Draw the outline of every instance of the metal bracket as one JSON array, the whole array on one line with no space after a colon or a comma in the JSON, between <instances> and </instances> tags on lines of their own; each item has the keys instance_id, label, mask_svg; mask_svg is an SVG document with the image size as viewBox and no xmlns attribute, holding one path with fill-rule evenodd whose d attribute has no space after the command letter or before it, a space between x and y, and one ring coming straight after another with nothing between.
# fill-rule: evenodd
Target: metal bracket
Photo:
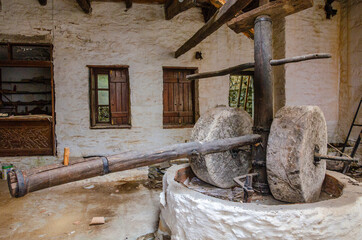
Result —
<instances>
[{"instance_id":1,"label":"metal bracket","mask_svg":"<svg viewBox=\"0 0 362 240\"><path fill-rule=\"evenodd\" d=\"M258 173L252 173L248 174L236 177L233 180L242 187L244 191L243 202L245 203L249 203L251 202L251 198L254 192L253 188L252 187L252 179L254 176L258 176Z\"/></svg>"}]
</instances>

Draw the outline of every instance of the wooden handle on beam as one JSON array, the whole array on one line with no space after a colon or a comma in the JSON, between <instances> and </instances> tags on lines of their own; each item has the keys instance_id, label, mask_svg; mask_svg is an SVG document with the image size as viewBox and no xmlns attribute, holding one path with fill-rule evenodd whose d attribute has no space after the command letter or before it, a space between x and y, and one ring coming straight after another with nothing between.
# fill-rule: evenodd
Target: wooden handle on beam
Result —
<instances>
[{"instance_id":1,"label":"wooden handle on beam","mask_svg":"<svg viewBox=\"0 0 362 240\"><path fill-rule=\"evenodd\" d=\"M70 149L66 147L65 149L64 147L64 156L63 163L66 167L67 166L69 165L69 161Z\"/></svg>"}]
</instances>

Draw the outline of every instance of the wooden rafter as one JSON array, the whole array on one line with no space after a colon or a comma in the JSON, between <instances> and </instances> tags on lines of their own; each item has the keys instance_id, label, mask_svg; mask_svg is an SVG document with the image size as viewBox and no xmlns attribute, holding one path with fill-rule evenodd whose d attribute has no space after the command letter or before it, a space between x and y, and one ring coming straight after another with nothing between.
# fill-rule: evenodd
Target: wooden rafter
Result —
<instances>
[{"instance_id":1,"label":"wooden rafter","mask_svg":"<svg viewBox=\"0 0 362 240\"><path fill-rule=\"evenodd\" d=\"M175 56L176 58L187 52L189 50L194 47L207 37L220 28L224 24L229 21L239 12L249 4L253 0L228 0L214 15L203 27L199 30L185 43L176 51Z\"/></svg>"},{"instance_id":2,"label":"wooden rafter","mask_svg":"<svg viewBox=\"0 0 362 240\"><path fill-rule=\"evenodd\" d=\"M243 32L253 28L254 24L254 20L261 15L269 15L273 20L282 18L284 17L298 12L313 6L313 0L276 0L251 10L240 15L231 20L227 23L230 28L237 33Z\"/></svg>"},{"instance_id":3,"label":"wooden rafter","mask_svg":"<svg viewBox=\"0 0 362 240\"><path fill-rule=\"evenodd\" d=\"M40 5L44 6L47 5L47 0L38 0Z\"/></svg>"},{"instance_id":4,"label":"wooden rafter","mask_svg":"<svg viewBox=\"0 0 362 240\"><path fill-rule=\"evenodd\" d=\"M76 0L79 5L86 14L87 14L91 13L92 9L91 7L90 0Z\"/></svg>"},{"instance_id":5,"label":"wooden rafter","mask_svg":"<svg viewBox=\"0 0 362 240\"><path fill-rule=\"evenodd\" d=\"M132 0L125 0L126 8L128 9L132 7L132 2L133 4Z\"/></svg>"},{"instance_id":6,"label":"wooden rafter","mask_svg":"<svg viewBox=\"0 0 362 240\"><path fill-rule=\"evenodd\" d=\"M191 8L195 6L196 5L196 1L194 0L185 0L181 2L182 1L176 0L172 0L174 1L166 1L165 6L165 16L166 20L170 20L171 19L178 14Z\"/></svg>"}]
</instances>

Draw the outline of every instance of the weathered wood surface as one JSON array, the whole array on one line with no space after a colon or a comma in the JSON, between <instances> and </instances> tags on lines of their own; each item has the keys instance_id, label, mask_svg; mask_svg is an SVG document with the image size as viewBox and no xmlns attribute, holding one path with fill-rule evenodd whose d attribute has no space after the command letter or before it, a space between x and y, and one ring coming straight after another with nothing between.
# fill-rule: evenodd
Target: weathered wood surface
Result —
<instances>
[{"instance_id":1,"label":"weathered wood surface","mask_svg":"<svg viewBox=\"0 0 362 240\"><path fill-rule=\"evenodd\" d=\"M255 67L255 63L246 63L220 70L216 71L207 72L188 75L185 77L189 80L192 80L206 78L221 76L237 73L242 71L242 70L254 68ZM277 60L271 60L270 63L272 66L283 65L281 64L291 63L309 60L318 59L331 58L331 55L326 53L314 53L316 54L311 54L300 56L290 58L286 58Z\"/></svg>"},{"instance_id":2,"label":"weathered wood surface","mask_svg":"<svg viewBox=\"0 0 362 240\"><path fill-rule=\"evenodd\" d=\"M195 6L196 6L196 1L192 0L186 0L182 1L174 0L171 2L166 4L170 5L168 6L165 5L165 19L168 20L172 19L172 18L178 14L191 8Z\"/></svg>"},{"instance_id":3,"label":"weathered wood surface","mask_svg":"<svg viewBox=\"0 0 362 240\"><path fill-rule=\"evenodd\" d=\"M293 14L313 6L313 0L277 0L268 3L257 8L253 9L230 20L227 24L231 29L237 33L243 32L249 29L254 27L254 22L257 17L262 15L266 15L270 16L273 20L282 18L289 15Z\"/></svg>"},{"instance_id":4,"label":"weathered wood surface","mask_svg":"<svg viewBox=\"0 0 362 240\"><path fill-rule=\"evenodd\" d=\"M239 12L249 4L253 0L228 0L214 15L204 26L200 29L187 41L174 53L176 58L180 56L185 53L198 44L207 37L217 30L224 24L230 20Z\"/></svg>"},{"instance_id":5,"label":"weathered wood surface","mask_svg":"<svg viewBox=\"0 0 362 240\"><path fill-rule=\"evenodd\" d=\"M78 4L85 13L88 14L92 12L92 10L90 0L76 0Z\"/></svg>"},{"instance_id":6,"label":"weathered wood surface","mask_svg":"<svg viewBox=\"0 0 362 240\"><path fill-rule=\"evenodd\" d=\"M255 22L254 29L255 30L254 37L254 59L255 63L254 78L254 125L253 132L262 136L262 146L267 146L270 126L271 126L273 119L273 77L271 64L272 54L272 19L268 16L258 16ZM265 194L269 193L266 172L266 155L267 147L260 147L255 149L253 159L255 164L253 164L254 171L258 173L258 181L253 183L253 187L258 191Z\"/></svg>"},{"instance_id":7,"label":"weathered wood surface","mask_svg":"<svg viewBox=\"0 0 362 240\"><path fill-rule=\"evenodd\" d=\"M218 152L222 152L247 145L251 145L260 142L260 135L247 135L240 137L223 139L207 142L194 142L171 145L157 150L151 150L131 151L120 154L107 157L108 161L109 171L114 172L126 170L154 164L175 159L183 158L197 154L209 154ZM96 157L90 160L67 166L61 167L54 166L53 168L47 169L43 167L41 171L34 169L27 171L22 171L22 176L24 176L26 184L25 189L25 194L31 192L50 187L66 183L89 178L101 175L104 175L103 161L101 157ZM9 184L9 190L12 196L22 197L16 194L19 190L18 183L14 179L15 173L11 172L9 179L13 179Z\"/></svg>"},{"instance_id":8,"label":"weathered wood surface","mask_svg":"<svg viewBox=\"0 0 362 240\"><path fill-rule=\"evenodd\" d=\"M126 8L128 9L132 7L133 1L131 0L125 0Z\"/></svg>"},{"instance_id":9,"label":"weathered wood surface","mask_svg":"<svg viewBox=\"0 0 362 240\"><path fill-rule=\"evenodd\" d=\"M0 157L11 156L25 156L48 155L53 154L52 137L52 120L51 116L19 116L0 118Z\"/></svg>"}]
</instances>

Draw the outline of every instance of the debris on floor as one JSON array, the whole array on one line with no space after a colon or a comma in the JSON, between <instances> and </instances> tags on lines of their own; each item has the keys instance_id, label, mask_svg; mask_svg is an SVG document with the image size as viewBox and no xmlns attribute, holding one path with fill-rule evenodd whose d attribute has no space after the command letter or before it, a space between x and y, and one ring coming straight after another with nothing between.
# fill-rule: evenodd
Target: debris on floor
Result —
<instances>
[{"instance_id":1,"label":"debris on floor","mask_svg":"<svg viewBox=\"0 0 362 240\"><path fill-rule=\"evenodd\" d=\"M88 225L101 225L105 223L105 218L103 217L93 217L90 224Z\"/></svg>"}]
</instances>

